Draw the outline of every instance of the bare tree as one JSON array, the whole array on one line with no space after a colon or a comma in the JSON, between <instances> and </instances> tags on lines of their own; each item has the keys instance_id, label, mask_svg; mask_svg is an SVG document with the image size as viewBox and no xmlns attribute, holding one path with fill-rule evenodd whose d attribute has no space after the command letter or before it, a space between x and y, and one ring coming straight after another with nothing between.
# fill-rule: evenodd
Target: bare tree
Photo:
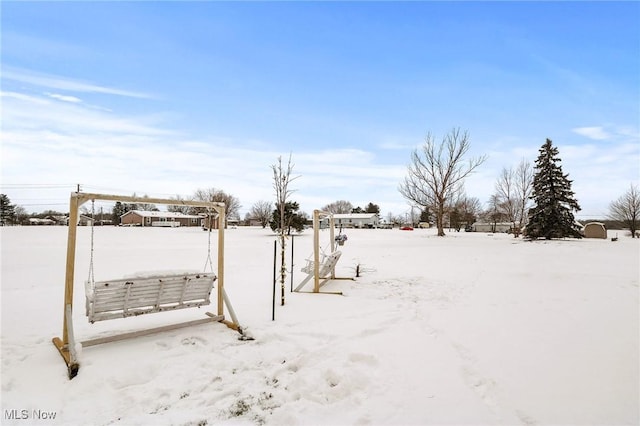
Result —
<instances>
[{"instance_id":1,"label":"bare tree","mask_svg":"<svg viewBox=\"0 0 640 426\"><path fill-rule=\"evenodd\" d=\"M14 209L14 211L16 219L16 223L20 224L27 219L28 215L28 214L26 210L23 206L17 205L16 205Z\"/></svg>"},{"instance_id":2,"label":"bare tree","mask_svg":"<svg viewBox=\"0 0 640 426\"><path fill-rule=\"evenodd\" d=\"M226 218L235 218L240 219L239 211L241 207L239 200L235 196L225 193L224 191L213 188L207 189L199 189L195 191L193 198L195 200L211 202L223 202L225 205ZM195 208L195 212L200 213L207 209L201 208Z\"/></svg>"},{"instance_id":3,"label":"bare tree","mask_svg":"<svg viewBox=\"0 0 640 426\"><path fill-rule=\"evenodd\" d=\"M513 168L503 168L499 177L495 185L495 193L490 202L492 208L499 211L505 219L513 223L514 227L517 217L518 206L516 201L515 180L515 173Z\"/></svg>"},{"instance_id":4,"label":"bare tree","mask_svg":"<svg viewBox=\"0 0 640 426\"><path fill-rule=\"evenodd\" d=\"M504 167L495 185L495 197L494 204L500 211L505 219L512 223L514 231L514 237L518 237L521 229L526 220L526 214L529 208L533 179L533 171L530 163L523 159L516 169Z\"/></svg>"},{"instance_id":5,"label":"bare tree","mask_svg":"<svg viewBox=\"0 0 640 426\"><path fill-rule=\"evenodd\" d=\"M410 202L423 207L431 206L435 209L436 221L438 236L444 236L444 220L445 208L448 200L462 189L465 178L486 160L486 156L474 157L464 163L464 158L470 147L468 132L461 132L459 128L455 128L443 138L440 144L435 143L433 136L429 133L421 150L415 149L411 157L411 163L408 167L408 175L401 184L399 188L400 193Z\"/></svg>"},{"instance_id":6,"label":"bare tree","mask_svg":"<svg viewBox=\"0 0 640 426\"><path fill-rule=\"evenodd\" d=\"M534 172L531 163L523 159L522 159L516 170L516 191L519 205L518 224L518 231L521 231L523 227L528 221L528 213L531 203L531 198L533 191L533 186Z\"/></svg>"},{"instance_id":7,"label":"bare tree","mask_svg":"<svg viewBox=\"0 0 640 426\"><path fill-rule=\"evenodd\" d=\"M157 211L159 210L155 204L151 203L139 203L137 204L138 210L149 211ZM142 198L150 198L146 193ZM134 195L135 197L135 192Z\"/></svg>"},{"instance_id":8,"label":"bare tree","mask_svg":"<svg viewBox=\"0 0 640 426\"><path fill-rule=\"evenodd\" d=\"M255 202L248 214L249 217L254 220L258 220L263 228L266 228L270 221L272 216L272 205L269 201L262 201Z\"/></svg>"},{"instance_id":9,"label":"bare tree","mask_svg":"<svg viewBox=\"0 0 640 426\"><path fill-rule=\"evenodd\" d=\"M285 254L286 244L286 205L289 197L293 191L288 188L291 181L297 178L291 176L294 166L291 161L292 159L290 154L288 162L285 167L282 162L282 157L278 157L277 163L271 166L273 171L274 187L276 198L276 207L280 214L279 238L281 250L281 265L280 272L281 294L281 305L285 305L285 290L286 268Z\"/></svg>"},{"instance_id":10,"label":"bare tree","mask_svg":"<svg viewBox=\"0 0 640 426\"><path fill-rule=\"evenodd\" d=\"M323 207L321 210L331 213L336 214L347 214L352 212L353 206L351 202L344 200L338 200Z\"/></svg>"},{"instance_id":11,"label":"bare tree","mask_svg":"<svg viewBox=\"0 0 640 426\"><path fill-rule=\"evenodd\" d=\"M401 214L399 215L392 215L390 212L388 222L395 226L401 226L405 224L406 222L406 216Z\"/></svg>"},{"instance_id":12,"label":"bare tree","mask_svg":"<svg viewBox=\"0 0 640 426\"><path fill-rule=\"evenodd\" d=\"M453 208L457 216L457 223L455 228L458 232L462 225L463 224L467 226L472 225L480 214L482 210L481 201L476 197L470 197L463 193L457 197L457 198L453 204ZM450 226L452 226L454 221L451 218L451 212L450 214Z\"/></svg>"},{"instance_id":13,"label":"bare tree","mask_svg":"<svg viewBox=\"0 0 640 426\"><path fill-rule=\"evenodd\" d=\"M609 218L613 220L617 220L623 222L631 231L632 238L638 236L637 233L640 227L640 191L637 185L631 184L630 189L615 201L611 203L609 209L610 209Z\"/></svg>"},{"instance_id":14,"label":"bare tree","mask_svg":"<svg viewBox=\"0 0 640 426\"><path fill-rule=\"evenodd\" d=\"M497 228L497 223L501 222L506 219L505 213L504 212L505 208L503 204L497 194L492 194L488 202L488 209L482 214L487 222L492 223L492 232L495 232Z\"/></svg>"},{"instance_id":15,"label":"bare tree","mask_svg":"<svg viewBox=\"0 0 640 426\"><path fill-rule=\"evenodd\" d=\"M189 214L190 212L191 207L190 206L182 205L168 205L167 207L167 211L176 213ZM178 202L189 201L179 195L174 196L176 197L172 197L169 199L175 200Z\"/></svg>"},{"instance_id":16,"label":"bare tree","mask_svg":"<svg viewBox=\"0 0 640 426\"><path fill-rule=\"evenodd\" d=\"M447 223L446 219L448 218L449 229L454 229L459 232L463 225L472 225L482 210L482 206L479 199L475 197L469 197L462 191L460 191L447 201L447 205L445 207L445 224Z\"/></svg>"}]
</instances>

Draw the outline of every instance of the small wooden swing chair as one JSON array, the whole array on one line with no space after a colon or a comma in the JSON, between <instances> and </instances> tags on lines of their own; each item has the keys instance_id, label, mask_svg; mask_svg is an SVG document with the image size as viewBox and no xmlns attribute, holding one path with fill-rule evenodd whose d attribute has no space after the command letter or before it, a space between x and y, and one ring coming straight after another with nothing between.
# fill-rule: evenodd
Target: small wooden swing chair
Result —
<instances>
[{"instance_id":1,"label":"small wooden swing chair","mask_svg":"<svg viewBox=\"0 0 640 426\"><path fill-rule=\"evenodd\" d=\"M86 314L90 323L107 320L209 305L214 284L217 280L217 315L206 311L207 318L79 342L86 347L214 321L220 322L239 332L242 340L249 340L239 323L224 288L224 237L225 203L198 201L183 201L155 198L145 198L104 194L73 192L70 198L70 211L67 250L62 338L54 337L52 341L66 363L70 380L78 374L80 366L76 351L76 343L73 332L73 296L75 272L75 259L77 228L80 206L88 201L92 201L92 212L95 200L108 201L143 202L157 204L190 206L207 208L210 222L214 213L217 217L220 224L217 234L218 257L217 261L218 275L213 274L213 264L211 260L211 227L209 227L208 254L203 273L182 272L164 275L154 274L131 278L125 278L102 281L95 281L93 274L93 220L91 224L91 255L88 279L85 283L86 307ZM229 313L231 321L225 319L224 311L225 305ZM211 269L207 273L207 265Z\"/></svg>"},{"instance_id":2,"label":"small wooden swing chair","mask_svg":"<svg viewBox=\"0 0 640 426\"><path fill-rule=\"evenodd\" d=\"M314 248L313 255L313 259L306 259L307 263L300 270L308 275L295 289L294 292L302 292L302 289L313 277L314 283L313 293L320 293L321 287L331 280L353 280L353 278L347 277L336 277L335 272L336 265L342 254L342 252L336 249L336 244L343 246L347 240L347 236L340 231L339 235L334 237L335 224L333 214L319 210L314 210L313 215L313 225L314 235L313 242ZM321 219L328 219L329 224L330 252L328 253L320 249L320 239L319 232ZM337 294L342 295L342 292L322 292L329 294Z\"/></svg>"}]
</instances>

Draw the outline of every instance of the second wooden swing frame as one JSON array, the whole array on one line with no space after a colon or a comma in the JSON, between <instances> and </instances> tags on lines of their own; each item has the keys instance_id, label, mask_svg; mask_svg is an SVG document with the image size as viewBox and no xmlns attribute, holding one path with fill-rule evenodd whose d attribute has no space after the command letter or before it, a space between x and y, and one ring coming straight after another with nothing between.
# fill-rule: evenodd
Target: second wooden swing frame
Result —
<instances>
[{"instance_id":1,"label":"second wooden swing frame","mask_svg":"<svg viewBox=\"0 0 640 426\"><path fill-rule=\"evenodd\" d=\"M316 209L313 213L313 259L312 264L314 285L312 293L316 293L333 294L342 295L342 292L335 292L321 291L322 286L331 280L354 280L350 277L336 277L335 272L335 264L339 259L341 252L336 250L335 229L335 221L332 213ZM329 234L330 242L330 254L326 257L328 258L337 254L338 258L334 259L334 263L331 268L328 276L321 276L320 272L321 268L320 255L320 222L324 219L328 219ZM299 292L305 292L301 290L308 280L303 280L294 291Z\"/></svg>"}]
</instances>

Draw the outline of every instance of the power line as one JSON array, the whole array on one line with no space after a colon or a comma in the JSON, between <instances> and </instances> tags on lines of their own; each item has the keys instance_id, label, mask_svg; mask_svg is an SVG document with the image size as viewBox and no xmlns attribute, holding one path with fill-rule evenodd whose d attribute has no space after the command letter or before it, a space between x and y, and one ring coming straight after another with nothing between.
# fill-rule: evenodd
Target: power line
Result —
<instances>
[{"instance_id":1,"label":"power line","mask_svg":"<svg viewBox=\"0 0 640 426\"><path fill-rule=\"evenodd\" d=\"M43 183L35 184L14 184L0 183L0 188L15 189L52 189L63 188L74 187L78 184L47 184Z\"/></svg>"},{"instance_id":2,"label":"power line","mask_svg":"<svg viewBox=\"0 0 640 426\"><path fill-rule=\"evenodd\" d=\"M59 206L63 205L68 206L68 203L43 203L31 204L27 204L19 203L19 206Z\"/></svg>"}]
</instances>

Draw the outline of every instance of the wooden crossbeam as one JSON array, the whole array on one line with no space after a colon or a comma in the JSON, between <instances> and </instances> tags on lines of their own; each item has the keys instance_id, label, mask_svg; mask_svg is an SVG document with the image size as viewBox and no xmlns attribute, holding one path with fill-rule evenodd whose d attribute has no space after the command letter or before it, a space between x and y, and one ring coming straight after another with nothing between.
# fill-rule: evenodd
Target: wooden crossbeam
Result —
<instances>
[{"instance_id":1,"label":"wooden crossbeam","mask_svg":"<svg viewBox=\"0 0 640 426\"><path fill-rule=\"evenodd\" d=\"M82 348L118 341L145 336L178 329L213 322L221 322L225 320L224 315L215 315L207 312L207 318L174 324L136 331L87 340L81 342Z\"/></svg>"}]
</instances>

